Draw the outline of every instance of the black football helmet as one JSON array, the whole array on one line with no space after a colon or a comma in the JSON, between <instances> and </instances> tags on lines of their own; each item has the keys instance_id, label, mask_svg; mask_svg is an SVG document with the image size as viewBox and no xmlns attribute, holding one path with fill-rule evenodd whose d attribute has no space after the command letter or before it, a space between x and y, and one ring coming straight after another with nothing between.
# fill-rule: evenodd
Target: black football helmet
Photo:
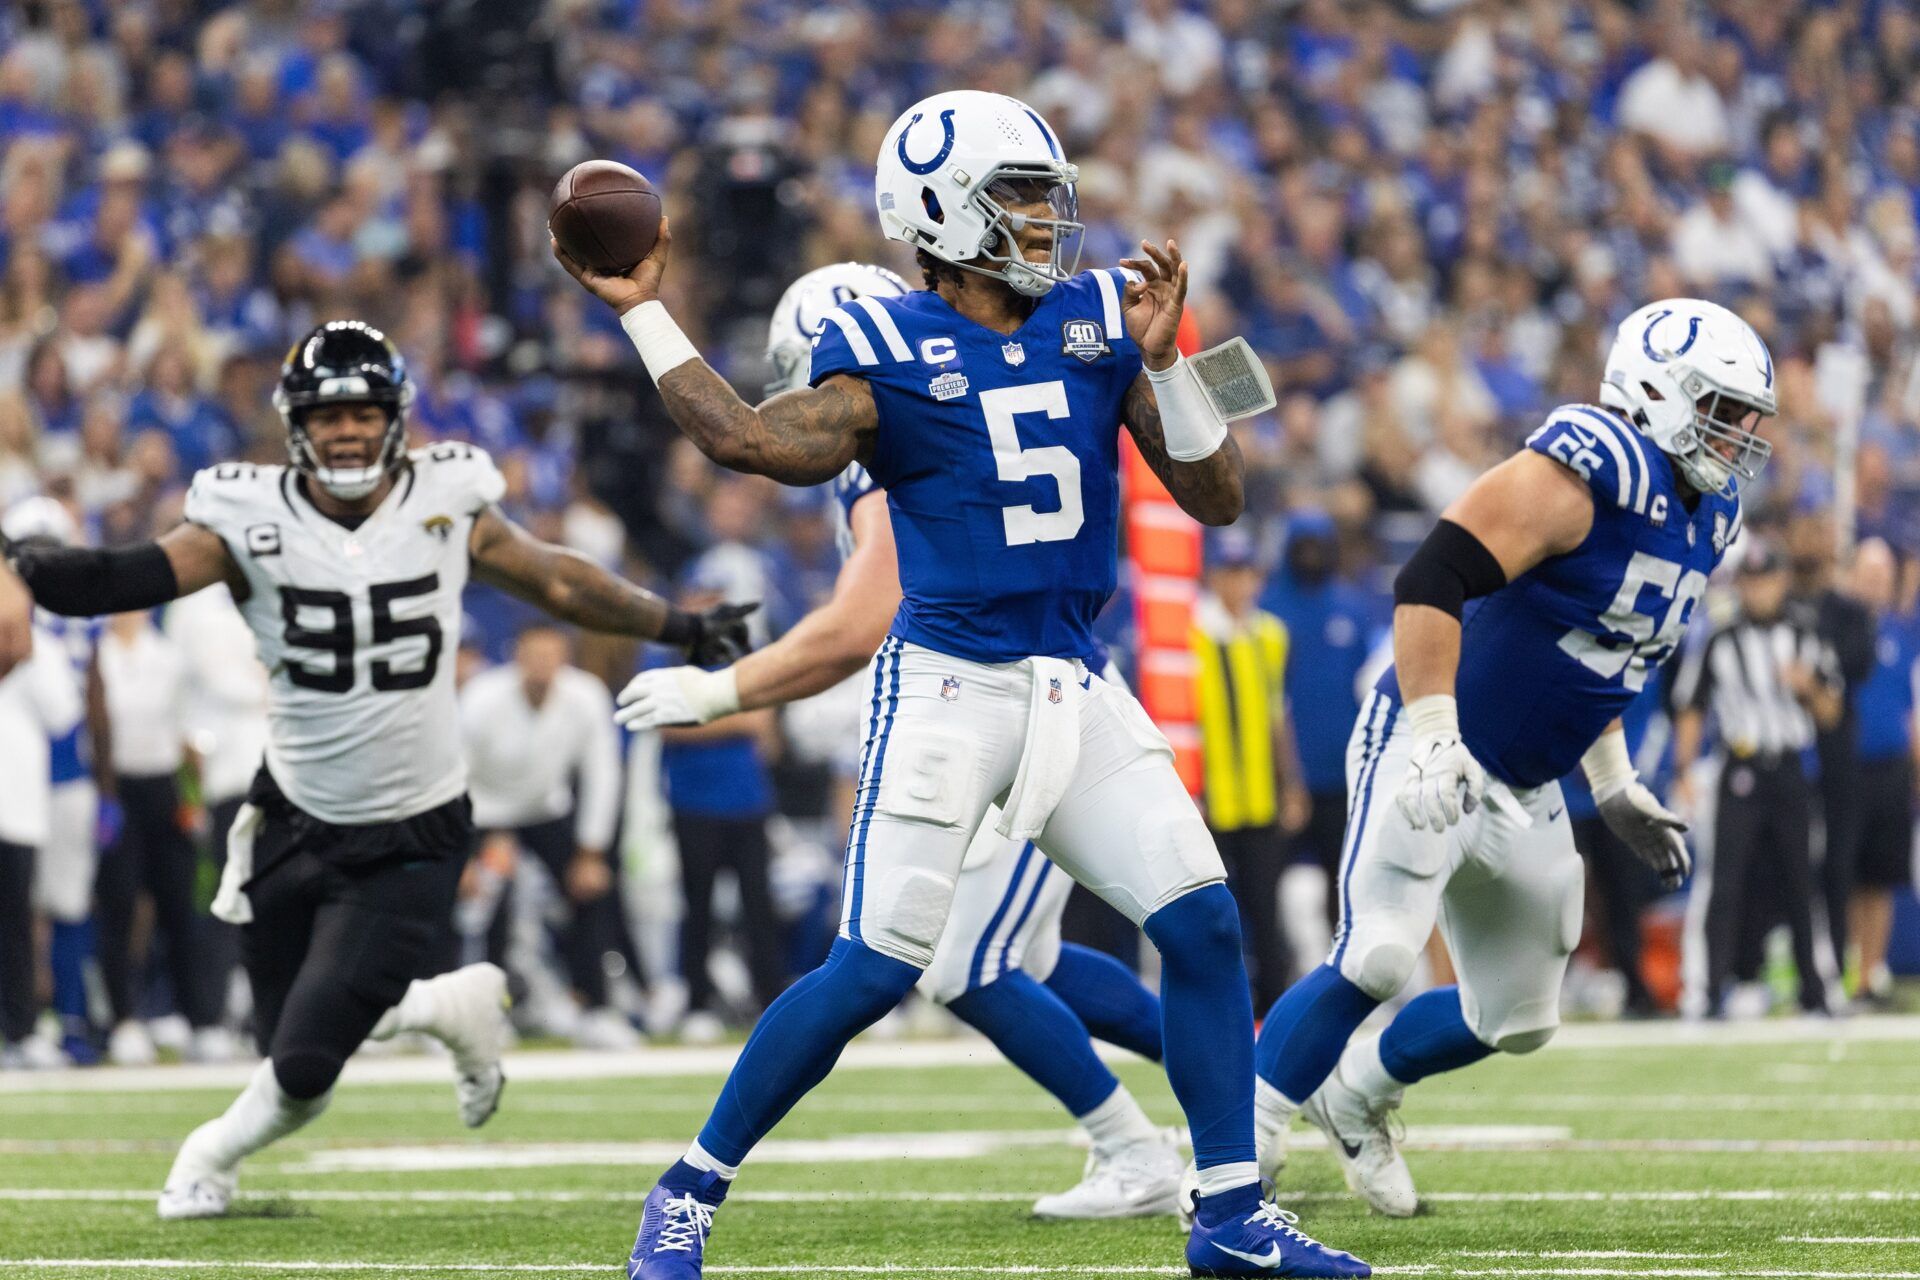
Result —
<instances>
[{"instance_id":1,"label":"black football helmet","mask_svg":"<svg viewBox=\"0 0 1920 1280\"><path fill-rule=\"evenodd\" d=\"M355 500L373 492L385 474L401 465L406 451L406 413L415 391L403 356L381 331L359 321L332 321L315 328L288 351L272 401L287 427L291 464L340 499ZM374 465L356 468L330 468L323 465L306 434L304 420L307 412L318 405L340 403L370 403L382 406L388 413L388 427Z\"/></svg>"}]
</instances>

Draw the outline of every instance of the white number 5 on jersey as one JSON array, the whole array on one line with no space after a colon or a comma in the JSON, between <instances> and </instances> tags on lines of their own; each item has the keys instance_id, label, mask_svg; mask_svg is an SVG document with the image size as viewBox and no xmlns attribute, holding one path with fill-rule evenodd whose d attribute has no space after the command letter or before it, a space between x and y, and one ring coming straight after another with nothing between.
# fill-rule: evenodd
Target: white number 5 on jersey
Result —
<instances>
[{"instance_id":1,"label":"white number 5 on jersey","mask_svg":"<svg viewBox=\"0 0 1920 1280\"><path fill-rule=\"evenodd\" d=\"M1080 461L1065 445L1021 449L1016 426L1017 415L1043 413L1050 419L1066 418L1070 414L1064 382L1057 380L981 391L979 396L1000 481L1015 483L1050 475L1058 485L1060 505L1057 511L1041 512L1030 504L1012 505L1002 508L1007 545L1014 546L1072 539L1084 523Z\"/></svg>"}]
</instances>

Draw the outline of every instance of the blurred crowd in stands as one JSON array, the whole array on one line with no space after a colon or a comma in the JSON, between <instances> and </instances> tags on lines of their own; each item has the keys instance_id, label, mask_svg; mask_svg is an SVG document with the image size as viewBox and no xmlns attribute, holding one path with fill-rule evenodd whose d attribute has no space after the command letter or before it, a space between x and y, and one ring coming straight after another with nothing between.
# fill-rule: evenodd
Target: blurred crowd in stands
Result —
<instances>
[{"instance_id":1,"label":"blurred crowd in stands","mask_svg":"<svg viewBox=\"0 0 1920 1280\"><path fill-rule=\"evenodd\" d=\"M1877 677L1895 700L1872 750L1911 759L1912 609L1920 531L1920 16L1898 0L1553 3L1545 0L510 0L17 0L0 7L0 510L51 497L83 540L119 545L168 528L193 470L223 459L282 460L285 434L268 398L288 343L318 320L362 317L394 337L422 388L411 418L417 440L465 439L491 450L508 478L507 511L536 530L678 596L763 599L766 634L778 634L824 594L837 567L826 494L720 475L677 437L614 318L551 262L544 220L556 176L592 155L631 163L663 189L675 232L667 300L698 347L740 388L759 389L768 308L803 270L850 258L916 272L874 222L871 163L885 125L920 95L962 85L1018 95L1047 116L1080 169L1087 266L1111 263L1143 236L1177 238L1194 271L1190 304L1205 335L1244 334L1273 370L1279 411L1235 426L1249 465L1249 510L1221 564L1258 572L1255 595L1292 630L1287 680L1299 763L1267 825L1338 853L1342 753L1364 667L1388 620L1383 584L1434 515L1564 401L1594 400L1614 324L1646 299L1689 293L1734 306L1771 345L1780 393L1771 467L1747 495L1748 525L1787 553L1797 600L1851 600L1888 673L1854 662L1848 699ZM470 917L468 946L544 947L543 924L588 933L558 944L551 1008L641 1010L628 989L676 987L661 1025L709 1014L702 1035L745 1015L830 935L853 718L830 698L699 743L629 744L617 812L625 882L571 884L565 857L493 841L469 874ZM170 1010L218 1025L226 991L173 965L184 920L156 871L147 892L124 873L91 927L124 934L53 943L109 959L108 989L66 993L75 1056L106 1026ZM191 645L157 657L172 620L118 622L99 640L112 716L177 716L179 750L156 749L139 769L182 786L176 829L206 839L195 761ZM1687 964L1634 890L1628 919L1593 929L1597 971L1647 941L1608 1008L1671 1005ZM517 605L474 589L467 665L552 671L568 647L526 642ZM699 928L684 931L674 861L650 853L679 843L724 850L729 876L701 876ZM1838 978L1851 899L1848 839L1815 840ZM1304 960L1324 941L1324 873L1302 908L1285 876L1277 921ZM178 668L182 706L112 688L114 644L139 672ZM586 638L572 661L617 690L637 657ZM99 824L102 875L139 838L148 818ZM1891 552L1891 578L1859 588L1852 547L1862 537ZM1765 915L1755 917L1735 977L1765 978ZM1902 913L1893 956L1917 968L1920 924ZM500 894L538 861L554 868L544 893ZM601 899L626 906L592 923L567 907ZM1110 612L1122 653L1131 613L1123 592ZM1850 989L1884 995L1869 955ZM230 941L192 948L230 970ZM207 862L177 854L201 897ZM740 824L765 832L759 851L740 854ZM613 1017L585 1036L624 1043Z\"/></svg>"}]
</instances>

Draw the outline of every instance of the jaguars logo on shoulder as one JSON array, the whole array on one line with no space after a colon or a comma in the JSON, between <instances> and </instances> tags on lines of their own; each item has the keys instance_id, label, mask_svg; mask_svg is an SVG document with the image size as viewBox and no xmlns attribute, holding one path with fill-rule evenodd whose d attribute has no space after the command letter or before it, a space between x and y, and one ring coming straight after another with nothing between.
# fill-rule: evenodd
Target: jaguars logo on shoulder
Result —
<instances>
[{"instance_id":1,"label":"jaguars logo on shoulder","mask_svg":"<svg viewBox=\"0 0 1920 1280\"><path fill-rule=\"evenodd\" d=\"M1074 356L1086 363L1091 363L1102 356L1110 353L1111 349L1105 339L1104 329L1097 321L1083 319L1065 321L1062 326L1062 353Z\"/></svg>"},{"instance_id":2,"label":"jaguars logo on shoulder","mask_svg":"<svg viewBox=\"0 0 1920 1280\"><path fill-rule=\"evenodd\" d=\"M451 517L442 514L430 517L422 522L423 530L445 543L450 537L454 527L454 523Z\"/></svg>"}]
</instances>

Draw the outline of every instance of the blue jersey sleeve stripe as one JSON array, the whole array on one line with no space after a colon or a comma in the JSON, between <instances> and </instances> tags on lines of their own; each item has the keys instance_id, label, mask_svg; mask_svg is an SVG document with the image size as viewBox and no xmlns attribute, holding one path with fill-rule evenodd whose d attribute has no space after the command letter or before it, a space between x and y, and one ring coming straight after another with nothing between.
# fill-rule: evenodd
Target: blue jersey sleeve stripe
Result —
<instances>
[{"instance_id":1,"label":"blue jersey sleeve stripe","mask_svg":"<svg viewBox=\"0 0 1920 1280\"><path fill-rule=\"evenodd\" d=\"M863 366L878 364L878 356L872 344L858 322L843 308L837 308L827 313L826 320L833 322L841 332L858 362Z\"/></svg>"},{"instance_id":2,"label":"blue jersey sleeve stripe","mask_svg":"<svg viewBox=\"0 0 1920 1280\"><path fill-rule=\"evenodd\" d=\"M1651 471L1638 431L1606 412L1582 406L1575 410L1596 424L1602 433L1620 441L1623 448L1632 455L1637 464L1632 506L1635 511L1644 514L1647 508L1651 484Z\"/></svg>"},{"instance_id":3,"label":"blue jersey sleeve stripe","mask_svg":"<svg viewBox=\"0 0 1920 1280\"><path fill-rule=\"evenodd\" d=\"M898 326L891 315L879 301L869 295L853 300L852 305L858 307L869 316L894 360L906 361L911 359L912 353Z\"/></svg>"},{"instance_id":4,"label":"blue jersey sleeve stripe","mask_svg":"<svg viewBox=\"0 0 1920 1280\"><path fill-rule=\"evenodd\" d=\"M1124 336L1124 329L1120 304L1120 295L1112 270L1100 270L1093 273L1102 299L1106 335L1110 340Z\"/></svg>"}]
</instances>

